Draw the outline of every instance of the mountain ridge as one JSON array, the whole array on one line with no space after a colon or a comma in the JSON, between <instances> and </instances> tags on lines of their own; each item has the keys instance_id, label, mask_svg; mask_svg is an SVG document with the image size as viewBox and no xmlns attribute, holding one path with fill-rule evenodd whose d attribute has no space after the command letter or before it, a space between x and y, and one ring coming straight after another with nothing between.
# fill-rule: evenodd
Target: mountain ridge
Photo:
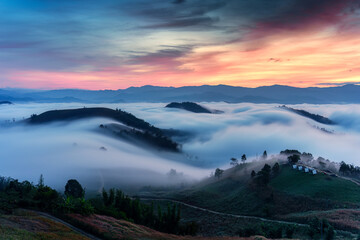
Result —
<instances>
[{"instance_id":1,"label":"mountain ridge","mask_svg":"<svg viewBox=\"0 0 360 240\"><path fill-rule=\"evenodd\" d=\"M316 104L329 104L360 103L360 85L349 84L344 86L326 87L322 88L316 87L301 88L283 85L262 86L255 88L249 88L237 86L223 85L208 85L196 86L168 87L147 85L140 87L130 87L125 89L111 90L60 89L50 90L39 90L27 91L20 89L0 89L0 101L25 102L70 102L93 103L142 102L183 102L187 101L196 102L217 102L240 103L244 102L253 103L301 104L303 103Z\"/></svg>"}]
</instances>

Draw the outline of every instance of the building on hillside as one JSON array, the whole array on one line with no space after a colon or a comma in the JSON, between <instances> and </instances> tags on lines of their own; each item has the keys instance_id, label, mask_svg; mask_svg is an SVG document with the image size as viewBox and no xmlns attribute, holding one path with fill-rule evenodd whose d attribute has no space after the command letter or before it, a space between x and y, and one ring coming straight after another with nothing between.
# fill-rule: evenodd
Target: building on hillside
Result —
<instances>
[{"instance_id":1,"label":"building on hillside","mask_svg":"<svg viewBox=\"0 0 360 240\"><path fill-rule=\"evenodd\" d=\"M309 168L305 168L305 173L308 173L309 172Z\"/></svg>"},{"instance_id":2,"label":"building on hillside","mask_svg":"<svg viewBox=\"0 0 360 240\"><path fill-rule=\"evenodd\" d=\"M314 175L318 174L317 173L317 172L314 168L312 171L313 176Z\"/></svg>"},{"instance_id":3,"label":"building on hillside","mask_svg":"<svg viewBox=\"0 0 360 240\"><path fill-rule=\"evenodd\" d=\"M294 164L293 167L293 169L297 169L297 165Z\"/></svg>"},{"instance_id":4,"label":"building on hillside","mask_svg":"<svg viewBox=\"0 0 360 240\"><path fill-rule=\"evenodd\" d=\"M298 166L298 170L301 171L302 171L303 167L302 166Z\"/></svg>"}]
</instances>

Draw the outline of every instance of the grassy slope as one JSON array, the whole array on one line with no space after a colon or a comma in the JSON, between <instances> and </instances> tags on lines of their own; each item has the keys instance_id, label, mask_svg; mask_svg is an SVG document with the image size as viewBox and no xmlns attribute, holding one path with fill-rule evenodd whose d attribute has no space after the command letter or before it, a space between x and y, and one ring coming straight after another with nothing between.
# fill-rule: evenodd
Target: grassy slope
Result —
<instances>
[{"instance_id":1,"label":"grassy slope","mask_svg":"<svg viewBox=\"0 0 360 240\"><path fill-rule=\"evenodd\" d=\"M66 240L70 239L77 240L88 240L88 238L76 233L72 230L66 226L60 223L55 222L49 219L30 211L26 211L22 210L15 213L11 215L0 215L0 239L13 240L24 240L22 239L31 240Z\"/></svg>"},{"instance_id":2,"label":"grassy slope","mask_svg":"<svg viewBox=\"0 0 360 240\"><path fill-rule=\"evenodd\" d=\"M287 166L283 166L280 174L271 181L270 186L280 191L286 192L287 194L298 195L302 195L314 198L319 198L342 202L360 203L360 187L354 183L350 181L336 177L332 177L321 174L313 175L291 169L291 167Z\"/></svg>"},{"instance_id":3,"label":"grassy slope","mask_svg":"<svg viewBox=\"0 0 360 240\"><path fill-rule=\"evenodd\" d=\"M163 233L153 230L149 228L126 221L116 219L111 217L99 215L94 215L86 217L76 214L70 214L71 218L79 224L85 224L92 229L92 231L96 232L101 235L102 238L107 240L124 239L128 239L159 240L244 240L267 239L262 237L241 238L237 237L202 237L180 236Z\"/></svg>"},{"instance_id":4,"label":"grassy slope","mask_svg":"<svg viewBox=\"0 0 360 240\"><path fill-rule=\"evenodd\" d=\"M354 183L350 181L335 177L331 177L320 174L316 175L312 175L293 170L287 165L282 165L279 175L273 178L267 188L257 186L251 181L250 174L253 165L249 164L245 167L239 166L232 170L225 172L223 177L218 180L213 179L201 184L174 194L169 196L193 205L227 213L250 215L265 216L266 212L269 208L271 216L295 213L300 211L323 210L328 210L336 208L342 208L357 207L360 202L360 187Z\"/></svg>"}]
</instances>

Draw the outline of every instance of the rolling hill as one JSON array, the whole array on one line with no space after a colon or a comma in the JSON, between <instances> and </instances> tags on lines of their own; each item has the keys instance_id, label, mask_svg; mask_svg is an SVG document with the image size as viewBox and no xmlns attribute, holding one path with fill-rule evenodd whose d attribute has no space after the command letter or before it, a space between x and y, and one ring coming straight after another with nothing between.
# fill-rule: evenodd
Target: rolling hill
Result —
<instances>
[{"instance_id":1,"label":"rolling hill","mask_svg":"<svg viewBox=\"0 0 360 240\"><path fill-rule=\"evenodd\" d=\"M60 121L65 121L69 122L71 121L97 117L108 118L128 126L125 128L119 129L101 124L100 129L113 135L132 142L139 141L156 147L159 149L177 152L180 151L180 145L174 141L162 130L153 126L147 122L134 116L130 113L117 109L115 110L107 108L81 108L75 109L56 110L48 111L38 115L33 115L28 119L25 120L26 124L35 125L50 123ZM176 132L171 132L172 134L176 134Z\"/></svg>"},{"instance_id":2,"label":"rolling hill","mask_svg":"<svg viewBox=\"0 0 360 240\"><path fill-rule=\"evenodd\" d=\"M279 108L281 108L291 112L293 112L299 115L313 120L319 123L325 124L328 125L336 125L337 123L328 118L325 117L320 115L311 113L307 111L299 109L295 109L284 105Z\"/></svg>"}]
</instances>

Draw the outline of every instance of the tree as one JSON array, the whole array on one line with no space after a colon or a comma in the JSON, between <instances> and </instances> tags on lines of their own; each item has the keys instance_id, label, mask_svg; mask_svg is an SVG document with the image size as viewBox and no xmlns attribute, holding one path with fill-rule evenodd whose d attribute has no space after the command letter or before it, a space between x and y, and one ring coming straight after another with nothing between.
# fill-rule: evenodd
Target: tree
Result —
<instances>
[{"instance_id":1,"label":"tree","mask_svg":"<svg viewBox=\"0 0 360 240\"><path fill-rule=\"evenodd\" d=\"M224 171L224 170L217 168L215 171L215 177L217 177L219 179L222 175Z\"/></svg>"},{"instance_id":2,"label":"tree","mask_svg":"<svg viewBox=\"0 0 360 240\"><path fill-rule=\"evenodd\" d=\"M43 188L44 186L44 179L42 174L41 174L39 179L38 186L37 184L38 188Z\"/></svg>"},{"instance_id":3,"label":"tree","mask_svg":"<svg viewBox=\"0 0 360 240\"><path fill-rule=\"evenodd\" d=\"M271 166L267 164L265 164L263 168L257 173L258 177L258 180L265 185L267 185L268 184L270 180Z\"/></svg>"},{"instance_id":4,"label":"tree","mask_svg":"<svg viewBox=\"0 0 360 240\"><path fill-rule=\"evenodd\" d=\"M231 159L230 164L231 166L235 166L238 165L238 160L235 158L231 158L230 161Z\"/></svg>"},{"instance_id":5,"label":"tree","mask_svg":"<svg viewBox=\"0 0 360 240\"><path fill-rule=\"evenodd\" d=\"M70 181L69 179L65 187L65 192L64 192L67 197L79 198L83 198L85 194L85 192L84 190L78 181L74 179L71 179Z\"/></svg>"},{"instance_id":6,"label":"tree","mask_svg":"<svg viewBox=\"0 0 360 240\"><path fill-rule=\"evenodd\" d=\"M241 158L241 160L244 164L247 159L246 155L244 153Z\"/></svg>"},{"instance_id":7,"label":"tree","mask_svg":"<svg viewBox=\"0 0 360 240\"><path fill-rule=\"evenodd\" d=\"M254 178L256 175L256 173L253 169L251 173L251 178Z\"/></svg>"},{"instance_id":8,"label":"tree","mask_svg":"<svg viewBox=\"0 0 360 240\"><path fill-rule=\"evenodd\" d=\"M266 149L263 153L262 157L265 161L267 158L267 153Z\"/></svg>"},{"instance_id":9,"label":"tree","mask_svg":"<svg viewBox=\"0 0 360 240\"><path fill-rule=\"evenodd\" d=\"M280 170L280 166L278 162L277 162L273 165L272 170L273 174L276 175L278 174Z\"/></svg>"},{"instance_id":10,"label":"tree","mask_svg":"<svg viewBox=\"0 0 360 240\"><path fill-rule=\"evenodd\" d=\"M300 156L296 154L293 155L288 157L288 162L292 164L293 164L297 163L300 159Z\"/></svg>"}]
</instances>

